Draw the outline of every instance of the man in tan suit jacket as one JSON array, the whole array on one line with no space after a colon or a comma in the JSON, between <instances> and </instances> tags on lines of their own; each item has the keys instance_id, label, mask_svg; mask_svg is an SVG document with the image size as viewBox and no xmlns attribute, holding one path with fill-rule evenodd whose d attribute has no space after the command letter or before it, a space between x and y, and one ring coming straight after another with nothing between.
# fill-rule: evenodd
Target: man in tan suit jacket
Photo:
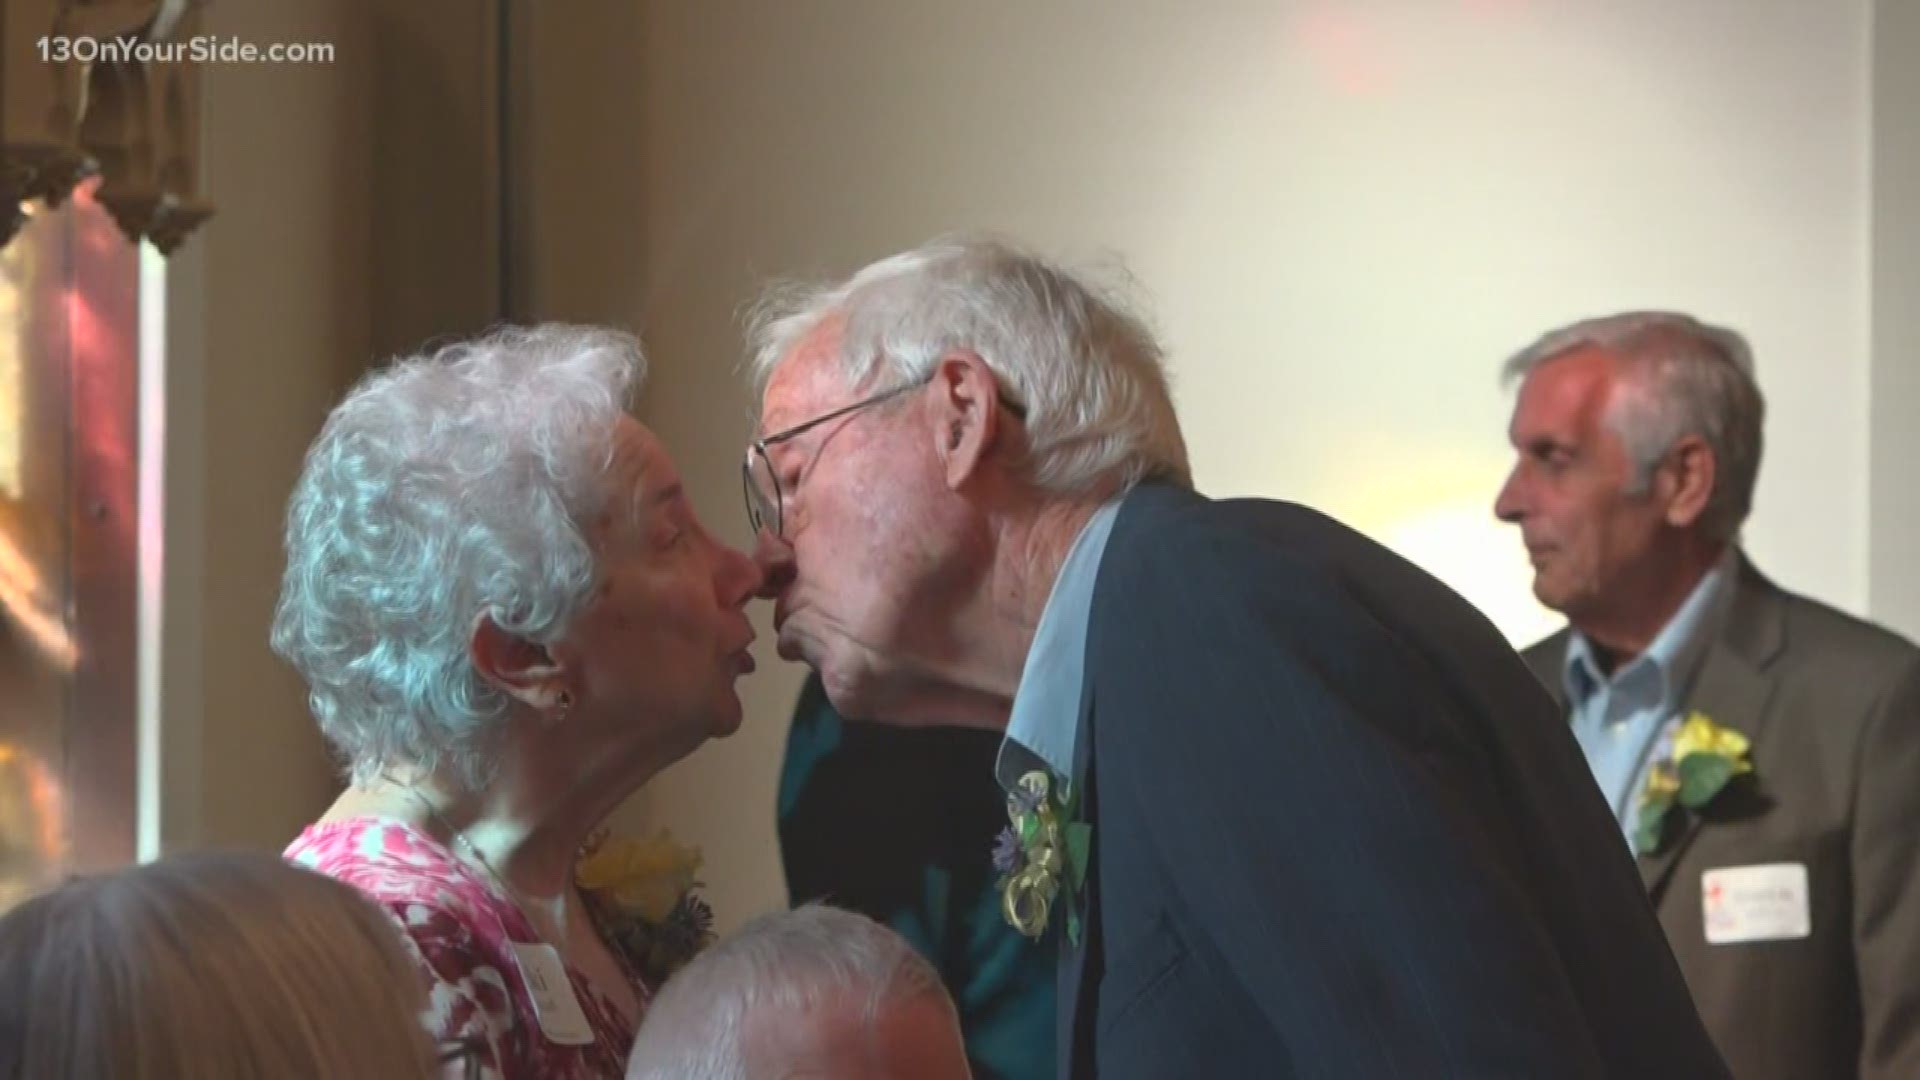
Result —
<instances>
[{"instance_id":1,"label":"man in tan suit jacket","mask_svg":"<svg viewBox=\"0 0 1920 1080\"><path fill-rule=\"evenodd\" d=\"M1528 663L1561 704L1639 862L1645 883L1703 1019L1735 1076L1748 1079L1920 1078L1920 650L1896 635L1779 588L1754 569L1737 546L1758 471L1764 406L1740 335L1671 313L1637 312L1591 320L1551 332L1508 362L1507 377L1522 380L1509 435L1519 458L1495 505L1498 516L1520 526L1535 571L1534 592L1544 604L1568 616L1569 627L1524 652ZM1681 726L1691 716L1743 737L1721 748L1748 771L1676 796L1660 782L1681 776L1676 758L1698 731Z\"/></svg>"}]
</instances>

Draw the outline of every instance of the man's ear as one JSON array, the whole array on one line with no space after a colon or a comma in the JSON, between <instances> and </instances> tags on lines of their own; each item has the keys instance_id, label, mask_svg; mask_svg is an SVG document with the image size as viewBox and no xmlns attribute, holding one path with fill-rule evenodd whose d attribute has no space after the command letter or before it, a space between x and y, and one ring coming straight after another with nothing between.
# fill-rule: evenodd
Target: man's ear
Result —
<instances>
[{"instance_id":1,"label":"man's ear","mask_svg":"<svg viewBox=\"0 0 1920 1080\"><path fill-rule=\"evenodd\" d=\"M993 453L1003 433L999 405L999 387L989 366L976 354L968 350L952 350L937 363L931 382L934 449L944 466L949 489L957 489L977 473L982 463Z\"/></svg>"},{"instance_id":2,"label":"man's ear","mask_svg":"<svg viewBox=\"0 0 1920 1080\"><path fill-rule=\"evenodd\" d=\"M570 700L561 678L562 672L547 648L502 628L490 616L482 614L476 621L470 640L469 652L472 663L486 682L539 712L552 711Z\"/></svg>"},{"instance_id":3,"label":"man's ear","mask_svg":"<svg viewBox=\"0 0 1920 1080\"><path fill-rule=\"evenodd\" d=\"M1699 436L1687 435L1676 443L1661 466L1666 486L1664 520L1675 528L1689 528L1698 522L1710 502L1717 480L1717 462L1711 448Z\"/></svg>"}]
</instances>

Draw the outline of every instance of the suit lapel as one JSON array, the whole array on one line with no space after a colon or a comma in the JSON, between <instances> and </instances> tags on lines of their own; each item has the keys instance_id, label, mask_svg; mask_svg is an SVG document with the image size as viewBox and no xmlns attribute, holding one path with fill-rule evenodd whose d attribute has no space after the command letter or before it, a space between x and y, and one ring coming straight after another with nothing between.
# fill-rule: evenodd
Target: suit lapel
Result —
<instances>
[{"instance_id":1,"label":"suit lapel","mask_svg":"<svg viewBox=\"0 0 1920 1080\"><path fill-rule=\"evenodd\" d=\"M1069 1080L1092 1073L1092 1039L1098 995L1089 991L1099 976L1101 948L1098 912L1098 854L1101 834L1097 828L1092 833L1082 908L1080 941L1074 945L1065 933L1066 911L1054 912L1052 933L1059 943L1057 978L1057 1049L1058 1075ZM1083 690L1075 742L1073 786L1078 791L1080 820L1097 822L1097 800L1093 770L1093 708L1092 677L1087 678Z\"/></svg>"},{"instance_id":2,"label":"suit lapel","mask_svg":"<svg viewBox=\"0 0 1920 1080\"><path fill-rule=\"evenodd\" d=\"M1742 556L1735 596L1719 638L1710 646L1684 708L1703 713L1716 724L1740 731L1757 747L1775 682L1765 669L1784 644L1784 608L1775 590ZM1680 860L1701 829L1704 821L1699 814L1687 813L1681 832L1653 854L1638 858L1642 877L1652 901L1658 905ZM1756 760L1756 769L1765 769L1765 764Z\"/></svg>"},{"instance_id":3,"label":"suit lapel","mask_svg":"<svg viewBox=\"0 0 1920 1080\"><path fill-rule=\"evenodd\" d=\"M1564 667L1570 632L1565 628L1522 653L1522 658L1555 703L1570 721L1571 715L1565 687Z\"/></svg>"}]
</instances>

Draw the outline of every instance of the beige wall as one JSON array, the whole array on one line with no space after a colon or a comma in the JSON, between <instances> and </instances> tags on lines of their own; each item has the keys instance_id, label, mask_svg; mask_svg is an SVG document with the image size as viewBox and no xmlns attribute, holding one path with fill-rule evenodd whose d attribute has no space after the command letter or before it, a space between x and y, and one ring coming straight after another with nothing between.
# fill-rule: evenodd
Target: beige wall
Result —
<instances>
[{"instance_id":1,"label":"beige wall","mask_svg":"<svg viewBox=\"0 0 1920 1080\"><path fill-rule=\"evenodd\" d=\"M999 229L1078 262L1124 257L1166 337L1201 486L1217 494L1260 494L1316 503L1396 545L1462 589L1518 640L1552 624L1530 599L1517 543L1488 514L1506 463L1498 361L1548 324L1625 306L1679 306L1742 327L1753 337L1774 416L1750 545L1763 566L1794 586L1860 612L1868 603L1868 0L1737 0L1339 5L1307 2L1171 4L998 0L961 4L821 0L801 5L712 0L569 10L530 74L540 94L582 104L538 119L553 166L535 198L585 200L606 214L602 228L533 235L541 313L573 313L642 327L656 364L643 412L675 451L704 516L744 542L735 468L749 409L737 386L738 307L768 275L840 271L947 229ZM764 651L746 729L656 780L644 815L704 844L725 923L781 901L771 795L796 673Z\"/></svg>"},{"instance_id":2,"label":"beige wall","mask_svg":"<svg viewBox=\"0 0 1920 1080\"><path fill-rule=\"evenodd\" d=\"M368 13L363 52L347 61L343 74L365 90L372 150L353 148L333 165L350 176L371 170L371 247L362 274L368 291L371 355L382 359L417 348L430 339L471 334L500 318L502 249L500 244L497 50L499 37L492 3L473 0L356 0Z\"/></svg>"},{"instance_id":3,"label":"beige wall","mask_svg":"<svg viewBox=\"0 0 1920 1080\"><path fill-rule=\"evenodd\" d=\"M1907 0L1878 0L1875 7L1874 61L1872 262L1873 267L1870 516L1869 546L1871 593L1868 608L1874 618L1920 640L1920 428L1920 266L1920 64L1920 5Z\"/></svg>"},{"instance_id":4,"label":"beige wall","mask_svg":"<svg viewBox=\"0 0 1920 1080\"><path fill-rule=\"evenodd\" d=\"M203 87L204 186L218 213L169 262L167 504L162 683L161 841L165 850L204 845L280 847L328 804L338 787L297 678L268 650L267 634L283 561L282 515L305 450L342 392L372 364L433 338L474 332L499 318L501 298L495 28L492 7L463 0L410 0L405 4L348 0L222 0L207 7L205 32L261 44L322 41L336 46L331 65L209 66Z\"/></svg>"},{"instance_id":5,"label":"beige wall","mask_svg":"<svg viewBox=\"0 0 1920 1080\"><path fill-rule=\"evenodd\" d=\"M332 777L296 678L269 653L265 637L281 568L280 519L304 450L333 401L366 361L370 334L371 152L366 7L348 0L298 4L215 3L207 9L205 32L257 42L332 41L341 57L334 65L213 65L203 75L203 185L218 212L176 257L169 286L168 560L162 689L162 838L165 846L282 846L331 799Z\"/></svg>"}]
</instances>

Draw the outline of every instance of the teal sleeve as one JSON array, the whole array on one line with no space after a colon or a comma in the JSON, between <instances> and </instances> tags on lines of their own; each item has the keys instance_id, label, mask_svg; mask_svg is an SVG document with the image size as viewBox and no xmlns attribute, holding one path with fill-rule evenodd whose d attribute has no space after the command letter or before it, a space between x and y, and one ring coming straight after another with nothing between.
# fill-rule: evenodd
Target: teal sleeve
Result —
<instances>
[{"instance_id":1,"label":"teal sleeve","mask_svg":"<svg viewBox=\"0 0 1920 1080\"><path fill-rule=\"evenodd\" d=\"M1008 926L999 912L998 876L990 867L993 836L1006 824L1004 800L991 771L999 740L988 732L847 722L834 711L815 677L800 694L788 739L776 802L783 861L794 903L821 900L868 915L898 932L936 967L955 1000L974 1073L982 1080L1051 1077L1055 1069L1055 941L1027 941Z\"/></svg>"}]
</instances>

